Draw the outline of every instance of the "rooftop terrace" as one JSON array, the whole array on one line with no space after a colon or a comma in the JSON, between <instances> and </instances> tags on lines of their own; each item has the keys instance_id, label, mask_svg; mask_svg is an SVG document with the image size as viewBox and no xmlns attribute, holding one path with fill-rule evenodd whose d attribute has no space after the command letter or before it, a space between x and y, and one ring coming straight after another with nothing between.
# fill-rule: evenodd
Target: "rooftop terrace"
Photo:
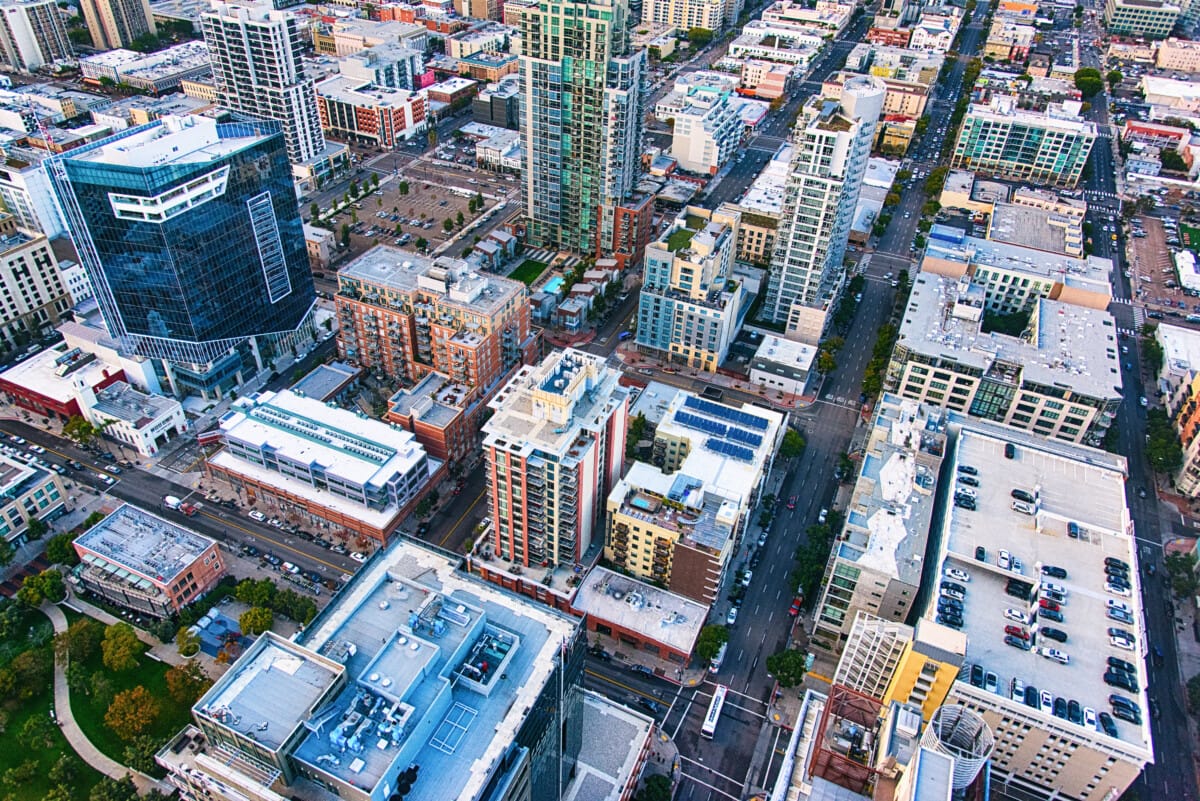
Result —
<instances>
[{"instance_id":1,"label":"rooftop terrace","mask_svg":"<svg viewBox=\"0 0 1200 801\"><path fill-rule=\"evenodd\" d=\"M402 298L389 298L389 293L415 293L435 298L440 303L449 303L477 313L494 314L527 290L521 282L494 275L483 275L473 271L466 262L448 257L431 258L388 245L376 245L338 271L339 294L382 305L402 302Z\"/></svg>"}]
</instances>

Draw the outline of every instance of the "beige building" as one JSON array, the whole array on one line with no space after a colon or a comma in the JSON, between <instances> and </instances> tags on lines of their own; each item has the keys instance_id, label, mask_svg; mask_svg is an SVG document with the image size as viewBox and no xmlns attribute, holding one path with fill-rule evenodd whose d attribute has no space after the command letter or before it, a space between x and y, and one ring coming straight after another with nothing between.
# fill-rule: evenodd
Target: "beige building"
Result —
<instances>
[{"instance_id":1,"label":"beige building","mask_svg":"<svg viewBox=\"0 0 1200 801\"><path fill-rule=\"evenodd\" d=\"M35 464L28 464L15 457L0 455L0 538L17 547L28 541L27 536L29 521L34 518L49 522L68 511L66 507L68 493L58 475Z\"/></svg>"},{"instance_id":2,"label":"beige building","mask_svg":"<svg viewBox=\"0 0 1200 801\"><path fill-rule=\"evenodd\" d=\"M1159 0L1107 0L1104 9L1104 23L1110 34L1141 36L1151 39L1169 37L1182 11L1180 6Z\"/></svg>"},{"instance_id":3,"label":"beige building","mask_svg":"<svg viewBox=\"0 0 1200 801\"><path fill-rule=\"evenodd\" d=\"M927 538L933 516L937 480L946 451L943 410L885 393L881 398L864 451L861 470L846 511L846 521L827 565L822 596L817 604L810 646L834 655L841 653L858 612L902 624L918 597L922 579Z\"/></svg>"},{"instance_id":4,"label":"beige building","mask_svg":"<svg viewBox=\"0 0 1200 801\"><path fill-rule=\"evenodd\" d=\"M1032 305L1009 305L1004 297L997 309L1028 310L1027 328L1020 337L984 330L984 315L989 296L1001 295L1011 282L985 283L978 268L974 279L965 275L957 279L922 271L915 280L887 375L887 386L903 397L1028 430L1048 438L1077 443L1099 444L1111 424L1122 401L1115 322L1108 311L1066 304L1031 295ZM1033 281L1028 274L1020 281Z\"/></svg>"},{"instance_id":5,"label":"beige building","mask_svg":"<svg viewBox=\"0 0 1200 801\"><path fill-rule=\"evenodd\" d=\"M790 143L785 143L765 166L740 200L735 203L725 202L717 211L726 218L740 218L735 230L737 259L754 264L764 265L769 264L774 250L776 233L782 212L784 195L793 148Z\"/></svg>"},{"instance_id":6,"label":"beige building","mask_svg":"<svg viewBox=\"0 0 1200 801\"><path fill-rule=\"evenodd\" d=\"M9 214L0 214L0 346L10 348L26 344L44 328L58 323L60 316L69 311L73 303L60 271L57 260L45 235L17 228L15 219Z\"/></svg>"},{"instance_id":7,"label":"beige building","mask_svg":"<svg viewBox=\"0 0 1200 801\"><path fill-rule=\"evenodd\" d=\"M642 22L647 25L660 24L672 26L677 29L686 31L692 28L702 28L719 35L728 24L732 24L740 13L741 5L737 0L643 0L642 9Z\"/></svg>"},{"instance_id":8,"label":"beige building","mask_svg":"<svg viewBox=\"0 0 1200 801\"><path fill-rule=\"evenodd\" d=\"M882 116L901 116L916 119L923 115L928 97L929 86L885 77L881 79L886 87L882 112ZM831 99L840 99L843 85L848 78L856 77L853 73L840 71L828 76L822 87L822 96Z\"/></svg>"},{"instance_id":9,"label":"beige building","mask_svg":"<svg viewBox=\"0 0 1200 801\"><path fill-rule=\"evenodd\" d=\"M143 35L156 33L156 27L148 0L81 0L81 9L94 46L100 50L112 50L126 47Z\"/></svg>"},{"instance_id":10,"label":"beige building","mask_svg":"<svg viewBox=\"0 0 1200 801\"><path fill-rule=\"evenodd\" d=\"M1155 64L1159 69L1180 72L1195 73L1200 71L1200 42L1181 40L1171 37L1159 43L1155 60Z\"/></svg>"},{"instance_id":11,"label":"beige building","mask_svg":"<svg viewBox=\"0 0 1200 801\"><path fill-rule=\"evenodd\" d=\"M636 461L608 496L605 555L613 564L635 576L660 583L676 593L708 605L716 602L722 577L757 499L785 428L782 414L745 404L739 408L702 399L684 390L675 393L655 430L652 464Z\"/></svg>"}]
</instances>

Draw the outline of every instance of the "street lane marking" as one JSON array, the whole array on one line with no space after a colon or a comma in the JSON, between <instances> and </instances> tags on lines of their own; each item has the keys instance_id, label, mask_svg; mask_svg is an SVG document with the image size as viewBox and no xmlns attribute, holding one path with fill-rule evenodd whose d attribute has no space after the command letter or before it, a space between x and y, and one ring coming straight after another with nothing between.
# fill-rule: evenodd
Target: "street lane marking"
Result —
<instances>
[{"instance_id":1,"label":"street lane marking","mask_svg":"<svg viewBox=\"0 0 1200 801\"><path fill-rule=\"evenodd\" d=\"M235 522L221 518L210 512L201 510L201 514L217 522L245 533L260 540L269 542L273 545L318 563L332 568L347 575L353 575L353 572L333 563L329 562L264 535L259 532L248 529Z\"/></svg>"},{"instance_id":2,"label":"street lane marking","mask_svg":"<svg viewBox=\"0 0 1200 801\"><path fill-rule=\"evenodd\" d=\"M446 542L465 518L484 496L485 492L481 490L480 493L471 504L451 527L439 543L439 547L444 546Z\"/></svg>"},{"instance_id":3,"label":"street lane marking","mask_svg":"<svg viewBox=\"0 0 1200 801\"><path fill-rule=\"evenodd\" d=\"M735 785L741 786L743 782L735 779L714 769L703 763L680 754L679 758L682 762L686 762L699 767Z\"/></svg>"}]
</instances>

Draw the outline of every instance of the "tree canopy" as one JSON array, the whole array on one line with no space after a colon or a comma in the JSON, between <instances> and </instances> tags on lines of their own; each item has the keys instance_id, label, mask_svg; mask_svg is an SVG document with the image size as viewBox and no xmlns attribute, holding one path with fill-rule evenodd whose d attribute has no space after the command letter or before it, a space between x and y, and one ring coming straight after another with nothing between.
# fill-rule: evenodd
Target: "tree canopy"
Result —
<instances>
[{"instance_id":1,"label":"tree canopy","mask_svg":"<svg viewBox=\"0 0 1200 801\"><path fill-rule=\"evenodd\" d=\"M729 629L722 625L709 625L702 628L696 642L695 655L703 662L709 662L714 658L720 649L729 639Z\"/></svg>"},{"instance_id":2,"label":"tree canopy","mask_svg":"<svg viewBox=\"0 0 1200 801\"><path fill-rule=\"evenodd\" d=\"M1093 96L1103 90L1104 85L1104 81L1099 70L1095 68L1085 67L1077 70L1074 76L1074 83L1077 88L1085 98Z\"/></svg>"},{"instance_id":3,"label":"tree canopy","mask_svg":"<svg viewBox=\"0 0 1200 801\"><path fill-rule=\"evenodd\" d=\"M132 626L124 622L119 622L110 625L106 628L101 646L103 664L110 670L117 672L123 672L131 670L137 666L138 660L144 651L146 646L138 638Z\"/></svg>"},{"instance_id":4,"label":"tree canopy","mask_svg":"<svg viewBox=\"0 0 1200 801\"><path fill-rule=\"evenodd\" d=\"M799 685L805 676L806 654L802 650L788 649L769 656L766 661L767 670L774 677L781 687L787 688Z\"/></svg>"}]
</instances>

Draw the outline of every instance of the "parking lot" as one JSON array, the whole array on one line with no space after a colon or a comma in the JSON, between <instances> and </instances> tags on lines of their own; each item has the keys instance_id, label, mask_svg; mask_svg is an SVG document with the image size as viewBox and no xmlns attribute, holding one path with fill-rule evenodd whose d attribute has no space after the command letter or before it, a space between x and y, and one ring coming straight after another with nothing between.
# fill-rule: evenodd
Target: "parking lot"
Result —
<instances>
[{"instance_id":1,"label":"parking lot","mask_svg":"<svg viewBox=\"0 0 1200 801\"><path fill-rule=\"evenodd\" d=\"M1147 309L1178 317L1185 317L1189 314L1200 313L1200 298L1188 295L1178 284L1167 233L1160 218L1142 216L1137 218L1133 227L1134 235L1129 238L1127 248L1130 267L1129 276L1135 290L1135 297L1145 305ZM1136 236L1140 232L1145 232L1145 237Z\"/></svg>"}]
</instances>

